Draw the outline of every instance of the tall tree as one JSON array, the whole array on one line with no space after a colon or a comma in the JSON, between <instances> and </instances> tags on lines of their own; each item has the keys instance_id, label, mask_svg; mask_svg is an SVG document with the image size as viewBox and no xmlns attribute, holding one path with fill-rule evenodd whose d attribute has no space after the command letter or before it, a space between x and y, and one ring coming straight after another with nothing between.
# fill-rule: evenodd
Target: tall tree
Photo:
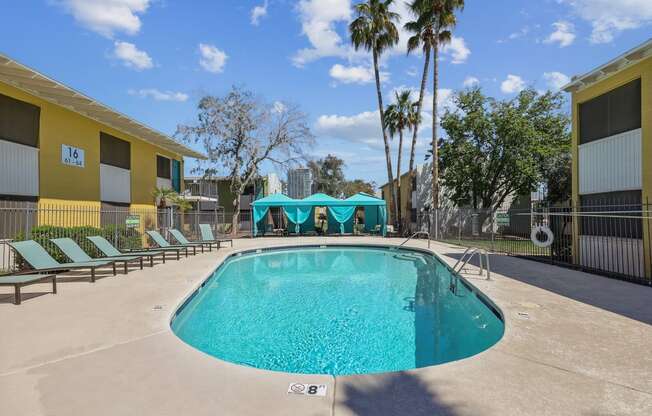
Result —
<instances>
[{"instance_id":1,"label":"tall tree","mask_svg":"<svg viewBox=\"0 0 652 416\"><path fill-rule=\"evenodd\" d=\"M457 109L446 113L442 118L442 126L448 135L441 145L442 180L447 189L453 202L460 206L469 205L476 209L496 209L510 196L527 194L549 179L550 173L554 168L549 161L560 160L563 167L570 149L569 116L563 111L564 99L560 93L538 93L532 89L524 90L513 100L499 101L485 96L479 88L457 93L454 98Z\"/></svg>"},{"instance_id":2,"label":"tall tree","mask_svg":"<svg viewBox=\"0 0 652 416\"><path fill-rule=\"evenodd\" d=\"M386 127L391 138L393 138L398 132L399 138L398 152L397 159L397 174L396 172L397 184L396 188L397 196L397 211L399 219L399 226L404 224L401 206L401 167L403 148L404 131L412 128L412 124L415 120L414 111L415 113L415 106L411 99L411 90L395 91L395 102L387 106L385 113L385 119Z\"/></svg>"},{"instance_id":3,"label":"tall tree","mask_svg":"<svg viewBox=\"0 0 652 416\"><path fill-rule=\"evenodd\" d=\"M353 6L357 16L350 24L349 28L352 44L356 50L363 48L372 53L379 113L385 151L389 188L395 208L397 205L397 194L394 185L390 150L385 125L379 66L379 60L383 52L397 44L399 40L399 33L395 24L401 16L389 10L393 0L368 0ZM396 208L394 212L394 223L398 224L398 216Z\"/></svg>"},{"instance_id":4,"label":"tall tree","mask_svg":"<svg viewBox=\"0 0 652 416\"><path fill-rule=\"evenodd\" d=\"M414 33L408 44L408 50L414 50L421 45L425 48L432 47L433 69L433 92L432 115L432 134L431 151L433 155L432 178L432 205L435 210L439 207L439 168L437 123L438 109L439 63L439 54L441 47L450 42L452 36L451 30L456 24L455 12L464 8L464 0L413 0L409 7L416 16L416 20L407 24L405 28ZM426 74L422 79L422 92L425 86ZM427 61L424 65L424 73L427 72ZM413 140L417 137L415 132ZM430 57L426 55L426 61Z\"/></svg>"},{"instance_id":5,"label":"tall tree","mask_svg":"<svg viewBox=\"0 0 652 416\"><path fill-rule=\"evenodd\" d=\"M365 193L370 195L374 194L376 186L375 182L368 182L364 180L360 179L356 179L345 182L344 187L343 196L348 197L352 196L358 193Z\"/></svg>"},{"instance_id":6,"label":"tall tree","mask_svg":"<svg viewBox=\"0 0 652 416\"><path fill-rule=\"evenodd\" d=\"M304 150L314 144L314 138L310 131L306 115L296 106L285 103L281 106L267 104L256 97L253 92L234 87L223 97L205 96L198 103L198 120L196 124L178 126L176 135L188 142L199 143L203 146L208 156L208 168L200 161L195 171L209 177L216 174L221 170L226 171L231 182L231 190L235 197L234 202L231 233L237 234L240 211L240 197L246 188L259 173L260 166L264 163L269 163L285 168L300 162L304 157Z\"/></svg>"},{"instance_id":7,"label":"tall tree","mask_svg":"<svg viewBox=\"0 0 652 416\"><path fill-rule=\"evenodd\" d=\"M308 166L311 170L315 187L315 191L327 194L336 197L340 197L343 192L345 181L343 169L344 167L344 161L333 155L329 154L324 158L308 162Z\"/></svg>"}]
</instances>

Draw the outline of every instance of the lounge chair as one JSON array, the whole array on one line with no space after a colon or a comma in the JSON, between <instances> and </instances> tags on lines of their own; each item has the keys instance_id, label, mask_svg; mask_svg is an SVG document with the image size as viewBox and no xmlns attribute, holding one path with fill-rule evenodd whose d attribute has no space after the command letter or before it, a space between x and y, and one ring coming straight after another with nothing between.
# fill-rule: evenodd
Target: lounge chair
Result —
<instances>
[{"instance_id":1,"label":"lounge chair","mask_svg":"<svg viewBox=\"0 0 652 416\"><path fill-rule=\"evenodd\" d=\"M12 275L0 276L0 286L13 286L15 291L14 302L17 305L21 304L21 287L46 281L51 280L53 287L52 293L57 294L56 275L52 274L16 274Z\"/></svg>"},{"instance_id":2,"label":"lounge chair","mask_svg":"<svg viewBox=\"0 0 652 416\"><path fill-rule=\"evenodd\" d=\"M199 224L201 236L203 242L212 242L217 243L219 248L222 242L229 242L231 247L233 247L233 239L216 239L213 234L212 230L209 224Z\"/></svg>"},{"instance_id":3,"label":"lounge chair","mask_svg":"<svg viewBox=\"0 0 652 416\"><path fill-rule=\"evenodd\" d=\"M185 250L185 256L188 257L188 248L193 248L193 255L197 254L196 253L196 246L192 245L188 246L189 245L173 245L163 238L163 237L159 232L155 231L145 231L148 235L154 242L157 246L163 249L168 249L172 248L181 249Z\"/></svg>"},{"instance_id":4,"label":"lounge chair","mask_svg":"<svg viewBox=\"0 0 652 416\"><path fill-rule=\"evenodd\" d=\"M187 240L185 236L179 231L175 229L170 229L169 232L179 244L186 246L196 246L201 247L202 252L204 252L204 248L206 245L209 249L209 251L212 251L212 245L217 245L219 249L219 243L217 242L191 241Z\"/></svg>"},{"instance_id":5,"label":"lounge chair","mask_svg":"<svg viewBox=\"0 0 652 416\"><path fill-rule=\"evenodd\" d=\"M115 248L108 240L101 236L88 236L87 239L93 243L98 250L108 257L115 258L134 256L141 256L149 258L150 262L150 266L153 266L154 257L162 254L162 260L164 264L166 260L166 250L161 250L131 251L124 253ZM177 255L177 259L179 259L179 249L172 249L172 251L176 251Z\"/></svg>"},{"instance_id":6,"label":"lounge chair","mask_svg":"<svg viewBox=\"0 0 652 416\"><path fill-rule=\"evenodd\" d=\"M116 275L116 270L115 261L109 260L99 260L87 262L60 263L50 256L48 252L40 245L36 241L30 240L25 241L13 242L8 243L32 268L39 272L43 272L69 270L78 270L89 269L91 273L91 282L95 282L95 270L101 267L112 266L113 270L113 275Z\"/></svg>"},{"instance_id":7,"label":"lounge chair","mask_svg":"<svg viewBox=\"0 0 652 416\"><path fill-rule=\"evenodd\" d=\"M68 258L74 262L88 262L104 260L124 263L124 273L128 274L128 263L138 261L140 265L140 269L143 270L143 256L114 257L94 258L90 257L75 241L70 238L58 238L56 239L50 239Z\"/></svg>"},{"instance_id":8,"label":"lounge chair","mask_svg":"<svg viewBox=\"0 0 652 416\"><path fill-rule=\"evenodd\" d=\"M204 253L204 247L208 246L208 251L211 251L212 248L210 243L203 243L199 241L189 241L178 229L171 228L169 231L172 236L180 245L184 246L193 247L197 247L201 248L201 252Z\"/></svg>"}]
</instances>

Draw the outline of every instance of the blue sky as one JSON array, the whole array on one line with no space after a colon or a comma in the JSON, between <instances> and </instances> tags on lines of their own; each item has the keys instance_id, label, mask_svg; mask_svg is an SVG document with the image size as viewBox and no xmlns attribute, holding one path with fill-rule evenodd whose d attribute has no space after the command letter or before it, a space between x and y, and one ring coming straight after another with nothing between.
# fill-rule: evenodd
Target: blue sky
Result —
<instances>
[{"instance_id":1,"label":"blue sky","mask_svg":"<svg viewBox=\"0 0 652 416\"><path fill-rule=\"evenodd\" d=\"M318 144L311 152L317 158L332 152L347 161L346 176L385 183L386 176L373 79L368 55L351 50L345 27L353 17L351 0L230 0L214 1L148 0L1 0L0 7L4 18L0 30L1 52L166 133L173 134L178 123L193 122L196 102L203 94L224 94L233 84L246 86L270 102L286 101L298 104L308 115ZM454 33L454 41L441 56L440 103L445 107L452 92L476 83L488 94L500 98L512 97L525 86L556 89L571 76L586 72L648 39L652 22L652 0L502 0L496 1L468 0ZM384 89L386 102L397 88L418 89L422 64L420 55L405 57L404 35L399 46L383 59ZM422 162L430 125L424 125L419 137L417 160ZM398 1L395 9L407 16L403 1Z\"/></svg>"}]
</instances>

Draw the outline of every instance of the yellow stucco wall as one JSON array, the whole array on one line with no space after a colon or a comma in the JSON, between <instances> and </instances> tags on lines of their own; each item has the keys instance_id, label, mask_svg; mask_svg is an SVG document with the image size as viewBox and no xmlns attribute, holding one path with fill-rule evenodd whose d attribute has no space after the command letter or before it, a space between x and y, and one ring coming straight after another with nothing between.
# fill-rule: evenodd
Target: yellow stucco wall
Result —
<instances>
[{"instance_id":1,"label":"yellow stucco wall","mask_svg":"<svg viewBox=\"0 0 652 416\"><path fill-rule=\"evenodd\" d=\"M131 204L146 204L153 205L152 191L156 185L156 154L183 162L183 158L179 155L120 132L110 127L78 114L63 107L45 101L4 83L0 82L0 93L35 105L40 106L39 151L39 196L42 201L72 201L81 205L100 200L100 130L131 143ZM85 167L81 168L61 164L61 144L73 146L85 150ZM183 187L183 167L181 173L181 183Z\"/></svg>"},{"instance_id":2,"label":"yellow stucco wall","mask_svg":"<svg viewBox=\"0 0 652 416\"><path fill-rule=\"evenodd\" d=\"M641 79L642 107L642 197L644 205L648 199L652 202L652 165L648 156L652 156L652 56L614 75L586 88L572 94L572 196L574 205L579 207L579 118L578 114L580 104L639 78ZM648 227L643 226L646 275L651 275L649 255L650 239ZM579 243L579 229L578 221L574 221L574 235L573 254L575 261L579 261L577 250Z\"/></svg>"},{"instance_id":3,"label":"yellow stucco wall","mask_svg":"<svg viewBox=\"0 0 652 416\"><path fill-rule=\"evenodd\" d=\"M38 203L38 225L48 225L65 227L84 226L100 227L100 213L101 203L98 201L89 201L67 200L45 198L41 198Z\"/></svg>"},{"instance_id":4,"label":"yellow stucco wall","mask_svg":"<svg viewBox=\"0 0 652 416\"><path fill-rule=\"evenodd\" d=\"M410 218L410 212L409 212L412 190L409 172L404 174L401 176L400 199L401 213L404 218ZM389 183L380 186L383 193L384 200L386 201L388 209L388 221L389 223L393 222L394 205L389 190ZM397 183L396 179L394 183Z\"/></svg>"}]
</instances>

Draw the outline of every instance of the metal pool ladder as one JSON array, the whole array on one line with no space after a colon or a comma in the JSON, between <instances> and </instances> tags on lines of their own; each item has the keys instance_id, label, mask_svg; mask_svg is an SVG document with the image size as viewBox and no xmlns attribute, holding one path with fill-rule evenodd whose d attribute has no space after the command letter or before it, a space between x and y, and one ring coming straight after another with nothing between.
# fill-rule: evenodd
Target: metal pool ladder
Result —
<instances>
[{"instance_id":1,"label":"metal pool ladder","mask_svg":"<svg viewBox=\"0 0 652 416\"><path fill-rule=\"evenodd\" d=\"M409 241L413 238L418 236L420 235L424 235L427 237L428 241L428 248L430 248L430 236L429 232L425 231L418 231L413 234L400 244L401 245L396 246L396 250L402 247Z\"/></svg>"},{"instance_id":2,"label":"metal pool ladder","mask_svg":"<svg viewBox=\"0 0 652 416\"><path fill-rule=\"evenodd\" d=\"M456 273L460 273L464 269L468 262L472 259L474 255L477 255L479 260L479 274L481 277L484 273L484 271L486 268L487 276L486 280L491 280L491 273L488 252L484 249L473 248L469 247L465 251L462 257L458 260L453 269ZM458 270L458 265L462 264L461 265Z\"/></svg>"}]
</instances>

